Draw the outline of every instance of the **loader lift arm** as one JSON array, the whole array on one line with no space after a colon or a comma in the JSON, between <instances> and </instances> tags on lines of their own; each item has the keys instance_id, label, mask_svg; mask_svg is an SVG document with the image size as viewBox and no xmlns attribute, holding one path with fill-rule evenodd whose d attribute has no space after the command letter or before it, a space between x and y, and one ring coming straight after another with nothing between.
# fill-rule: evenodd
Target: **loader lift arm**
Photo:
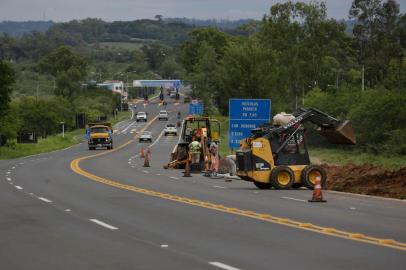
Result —
<instances>
[{"instance_id":1,"label":"loader lift arm","mask_svg":"<svg viewBox=\"0 0 406 270\"><path fill-rule=\"evenodd\" d=\"M307 122L311 122L319 127L318 131L332 143L335 144L356 144L356 141L350 121L348 120L343 121L335 118L317 109L313 108L306 109L304 108L298 108L293 114L296 118L283 126L277 127L267 124L257 129L253 130L253 134L260 134L265 137L279 136L282 134L287 134L294 135L302 125Z\"/></svg>"}]
</instances>

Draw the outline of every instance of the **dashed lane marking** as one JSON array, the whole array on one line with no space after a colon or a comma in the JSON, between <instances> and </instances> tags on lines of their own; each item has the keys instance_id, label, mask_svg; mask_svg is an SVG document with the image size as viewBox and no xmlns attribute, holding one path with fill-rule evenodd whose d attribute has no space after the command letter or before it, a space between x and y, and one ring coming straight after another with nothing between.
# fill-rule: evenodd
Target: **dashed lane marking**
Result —
<instances>
[{"instance_id":1,"label":"dashed lane marking","mask_svg":"<svg viewBox=\"0 0 406 270\"><path fill-rule=\"evenodd\" d=\"M226 189L226 187L214 185L211 187L221 189Z\"/></svg>"},{"instance_id":2,"label":"dashed lane marking","mask_svg":"<svg viewBox=\"0 0 406 270\"><path fill-rule=\"evenodd\" d=\"M20 186L16 185L15 184L15 188L19 189L20 190L24 189Z\"/></svg>"},{"instance_id":3,"label":"dashed lane marking","mask_svg":"<svg viewBox=\"0 0 406 270\"><path fill-rule=\"evenodd\" d=\"M88 219L91 221L103 227L107 228L111 230L118 230L118 228L109 224L106 223L97 219Z\"/></svg>"},{"instance_id":4,"label":"dashed lane marking","mask_svg":"<svg viewBox=\"0 0 406 270\"><path fill-rule=\"evenodd\" d=\"M46 198L42 197L38 197L38 199L48 203L51 203L52 201Z\"/></svg>"},{"instance_id":5,"label":"dashed lane marking","mask_svg":"<svg viewBox=\"0 0 406 270\"><path fill-rule=\"evenodd\" d=\"M220 262L209 262L209 264L225 270L241 270L238 268L236 268Z\"/></svg>"},{"instance_id":6,"label":"dashed lane marking","mask_svg":"<svg viewBox=\"0 0 406 270\"><path fill-rule=\"evenodd\" d=\"M171 178L169 179L179 180L179 178L178 177L174 177L172 176L168 178Z\"/></svg>"},{"instance_id":7,"label":"dashed lane marking","mask_svg":"<svg viewBox=\"0 0 406 270\"><path fill-rule=\"evenodd\" d=\"M281 197L282 199L293 200L294 201L307 202L306 200L300 199L289 197Z\"/></svg>"}]
</instances>

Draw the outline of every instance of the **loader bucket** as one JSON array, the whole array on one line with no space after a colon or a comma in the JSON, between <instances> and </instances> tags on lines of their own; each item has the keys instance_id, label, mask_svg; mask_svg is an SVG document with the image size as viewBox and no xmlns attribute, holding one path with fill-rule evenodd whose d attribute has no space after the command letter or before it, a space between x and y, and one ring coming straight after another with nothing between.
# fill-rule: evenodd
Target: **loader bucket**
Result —
<instances>
[{"instance_id":1,"label":"loader bucket","mask_svg":"<svg viewBox=\"0 0 406 270\"><path fill-rule=\"evenodd\" d=\"M336 128L321 128L320 132L330 143L335 144L345 144L354 145L356 144L356 140L354 132L352 126L351 122L349 120L345 120Z\"/></svg>"}]
</instances>

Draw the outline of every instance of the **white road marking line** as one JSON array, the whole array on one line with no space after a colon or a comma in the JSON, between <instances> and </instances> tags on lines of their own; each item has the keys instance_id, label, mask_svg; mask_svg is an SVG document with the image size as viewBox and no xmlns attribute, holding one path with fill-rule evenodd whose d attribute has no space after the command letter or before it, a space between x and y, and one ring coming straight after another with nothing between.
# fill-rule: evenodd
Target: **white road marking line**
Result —
<instances>
[{"instance_id":1,"label":"white road marking line","mask_svg":"<svg viewBox=\"0 0 406 270\"><path fill-rule=\"evenodd\" d=\"M281 197L283 199L294 200L295 201L306 202L308 201L300 199L289 197Z\"/></svg>"},{"instance_id":2,"label":"white road marking line","mask_svg":"<svg viewBox=\"0 0 406 270\"><path fill-rule=\"evenodd\" d=\"M122 133L127 131L130 127L137 123L138 122L133 122L129 124L126 128L122 130Z\"/></svg>"},{"instance_id":3,"label":"white road marking line","mask_svg":"<svg viewBox=\"0 0 406 270\"><path fill-rule=\"evenodd\" d=\"M238 268L236 268L220 262L210 262L208 263L219 268L227 270L241 270Z\"/></svg>"},{"instance_id":4,"label":"white road marking line","mask_svg":"<svg viewBox=\"0 0 406 270\"><path fill-rule=\"evenodd\" d=\"M29 193L29 195L33 196L35 194L33 193Z\"/></svg>"},{"instance_id":5,"label":"white road marking line","mask_svg":"<svg viewBox=\"0 0 406 270\"><path fill-rule=\"evenodd\" d=\"M146 170L142 171L145 173L149 173L149 171L144 171Z\"/></svg>"},{"instance_id":6,"label":"white road marking line","mask_svg":"<svg viewBox=\"0 0 406 270\"><path fill-rule=\"evenodd\" d=\"M66 212L71 212L71 209L65 209Z\"/></svg>"},{"instance_id":7,"label":"white road marking line","mask_svg":"<svg viewBox=\"0 0 406 270\"><path fill-rule=\"evenodd\" d=\"M215 188L226 189L226 187L214 185L211 187Z\"/></svg>"},{"instance_id":8,"label":"white road marking line","mask_svg":"<svg viewBox=\"0 0 406 270\"><path fill-rule=\"evenodd\" d=\"M20 190L24 189L20 186L16 185L15 184L15 188L19 189Z\"/></svg>"},{"instance_id":9,"label":"white road marking line","mask_svg":"<svg viewBox=\"0 0 406 270\"><path fill-rule=\"evenodd\" d=\"M43 197L39 197L37 198L45 202L49 203L53 202L52 201L46 198Z\"/></svg>"},{"instance_id":10,"label":"white road marking line","mask_svg":"<svg viewBox=\"0 0 406 270\"><path fill-rule=\"evenodd\" d=\"M160 176L162 174L157 174L155 175Z\"/></svg>"},{"instance_id":11,"label":"white road marking line","mask_svg":"<svg viewBox=\"0 0 406 270\"><path fill-rule=\"evenodd\" d=\"M14 166L10 169L15 169L17 167Z\"/></svg>"},{"instance_id":12,"label":"white road marking line","mask_svg":"<svg viewBox=\"0 0 406 270\"><path fill-rule=\"evenodd\" d=\"M177 177L169 177L169 178L177 180L179 180L179 178Z\"/></svg>"},{"instance_id":13,"label":"white road marking line","mask_svg":"<svg viewBox=\"0 0 406 270\"><path fill-rule=\"evenodd\" d=\"M354 207L350 207L350 210L356 210L356 208Z\"/></svg>"},{"instance_id":14,"label":"white road marking line","mask_svg":"<svg viewBox=\"0 0 406 270\"><path fill-rule=\"evenodd\" d=\"M160 246L163 248L167 248L169 246L165 244L164 244Z\"/></svg>"},{"instance_id":15,"label":"white road marking line","mask_svg":"<svg viewBox=\"0 0 406 270\"><path fill-rule=\"evenodd\" d=\"M7 175L12 173L9 171L6 172Z\"/></svg>"},{"instance_id":16,"label":"white road marking line","mask_svg":"<svg viewBox=\"0 0 406 270\"><path fill-rule=\"evenodd\" d=\"M99 225L112 230L118 230L118 228L108 224L99 220L95 219L88 219L91 221Z\"/></svg>"},{"instance_id":17,"label":"white road marking line","mask_svg":"<svg viewBox=\"0 0 406 270\"><path fill-rule=\"evenodd\" d=\"M11 181L12 179L8 177L6 179L7 181Z\"/></svg>"},{"instance_id":18,"label":"white road marking line","mask_svg":"<svg viewBox=\"0 0 406 270\"><path fill-rule=\"evenodd\" d=\"M149 146L152 147L159 141L162 136L164 132L164 130L162 130L160 134L156 140Z\"/></svg>"}]
</instances>

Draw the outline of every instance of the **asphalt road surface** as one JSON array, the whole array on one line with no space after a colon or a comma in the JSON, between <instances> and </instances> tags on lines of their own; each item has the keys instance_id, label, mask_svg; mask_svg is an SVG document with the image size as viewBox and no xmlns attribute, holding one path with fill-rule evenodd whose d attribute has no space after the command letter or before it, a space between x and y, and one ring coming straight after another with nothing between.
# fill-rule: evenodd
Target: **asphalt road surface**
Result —
<instances>
[{"instance_id":1,"label":"asphalt road surface","mask_svg":"<svg viewBox=\"0 0 406 270\"><path fill-rule=\"evenodd\" d=\"M116 125L114 135L115 149L110 151L103 150L89 151L85 142L61 151L24 158L0 162L0 269L229 269L406 269L406 202L353 195L325 192L327 203L313 204L306 202L311 196L310 190L259 190L250 183L236 180L227 183L222 179L210 179L194 173L192 178L183 178L181 170L164 170L162 166L169 161L169 155L179 138L174 136L160 136L167 121L158 121L155 117L161 108L154 102L144 108L141 103L136 110L148 112L149 119L148 123L138 123L133 120L127 120ZM135 136L144 130L152 131L153 137L151 167L145 168L138 154L149 143L139 143ZM168 103L167 109L170 113L169 123L176 123L176 113L181 110L184 117L188 105Z\"/></svg>"}]
</instances>

